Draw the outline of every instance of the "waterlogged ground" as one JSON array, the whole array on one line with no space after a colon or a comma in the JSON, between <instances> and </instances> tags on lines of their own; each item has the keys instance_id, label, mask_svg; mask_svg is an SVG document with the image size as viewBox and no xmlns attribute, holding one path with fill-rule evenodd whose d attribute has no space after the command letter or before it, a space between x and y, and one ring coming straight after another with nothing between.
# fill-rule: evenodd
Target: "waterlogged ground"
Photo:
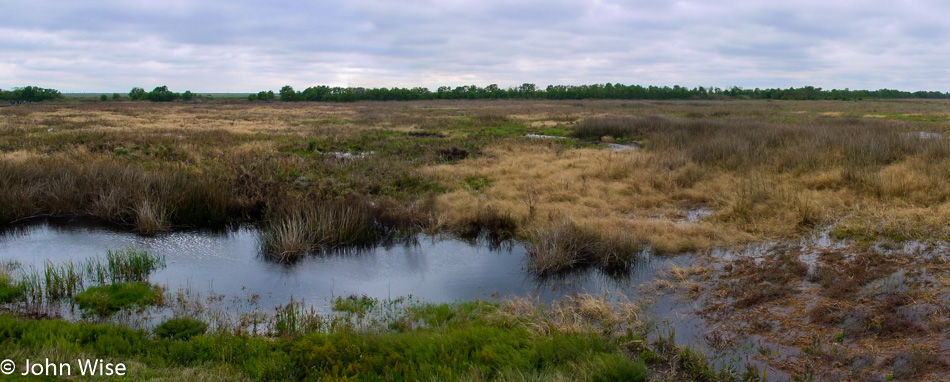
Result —
<instances>
[{"instance_id":1,"label":"waterlogged ground","mask_svg":"<svg viewBox=\"0 0 950 382\"><path fill-rule=\"evenodd\" d=\"M753 366L774 380L809 375L834 379L882 379L888 376L921 377L936 375L946 368L950 295L945 272L950 253L945 245L920 243L858 247L829 238L827 230L794 243L768 242L736 249L725 249L674 256L658 256L645 251L629 273L608 275L595 268L541 278L528 270L526 248L519 242L492 243L487 240L464 241L445 236L437 237L422 235L367 249L354 249L307 256L292 264L281 264L260 256L258 231L246 226L217 231L180 231L145 237L110 226L81 220L39 219L0 234L0 259L18 262L22 268L43 268L45 263L82 262L116 249L141 248L165 257L167 266L153 273L149 281L190 299L219 301L225 310L272 310L293 301L301 301L320 312L331 312L334 297L365 296L385 301L408 297L416 301L440 303L476 299L495 301L504 298L524 298L545 303L579 294L608 295L608 300L637 303L639 319L648 327L649 341L674 340L699 352L716 368Z\"/></svg>"},{"instance_id":2,"label":"waterlogged ground","mask_svg":"<svg viewBox=\"0 0 950 382\"><path fill-rule=\"evenodd\" d=\"M323 104L136 104L49 105L3 110L0 129L0 220L11 224L35 215L88 216L123 224L122 230L76 222L37 222L0 234L0 260L16 260L26 268L103 256L107 249L144 248L167 257L167 265L148 280L196 300L231 301L239 309L273 309L295 298L322 312L331 310L333 296L364 295L381 300L412 296L414 301L438 302L527 298L529 308L582 293L637 302L637 323L651 326L650 346L662 347L669 337L698 351L715 366L751 364L771 380L940 380L950 373L950 257L945 243L950 239L950 143L946 101L865 101L853 102L596 102L443 102ZM308 255L289 266L260 258L258 232L244 227L222 232L176 230L248 221L266 230L294 220L294 211L321 211L341 205L366 206L362 221L387 223L385 231L443 232L441 237L420 236L367 250ZM588 253L607 254L613 251L528 251L522 243L461 242L450 237L477 232L514 235L541 249L581 240L599 248L653 248L641 254L628 274L610 275L589 267L564 275L578 260L611 268ZM541 279L531 269L556 274ZM316 243L301 243L304 252Z\"/></svg>"},{"instance_id":3,"label":"waterlogged ground","mask_svg":"<svg viewBox=\"0 0 950 382\"><path fill-rule=\"evenodd\" d=\"M667 278L656 282L657 287L673 291L676 297L696 301L697 311L704 321L702 338L713 353L730 354L726 349L746 349L744 361L778 380L795 378L813 380L947 380L950 362L950 286L946 275L950 272L950 251L945 243L912 241L901 243L879 242L872 245L836 241L824 230L797 241L774 241L730 249L716 249L692 266L680 268L674 265Z\"/></svg>"}]
</instances>

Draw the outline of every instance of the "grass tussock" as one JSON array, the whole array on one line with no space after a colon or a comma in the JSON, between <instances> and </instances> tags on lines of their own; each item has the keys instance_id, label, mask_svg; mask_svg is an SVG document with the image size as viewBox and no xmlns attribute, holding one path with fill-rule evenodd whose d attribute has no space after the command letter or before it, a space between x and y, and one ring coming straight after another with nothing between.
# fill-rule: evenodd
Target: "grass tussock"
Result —
<instances>
[{"instance_id":1,"label":"grass tussock","mask_svg":"<svg viewBox=\"0 0 950 382\"><path fill-rule=\"evenodd\" d=\"M307 253L332 249L345 246L358 246L372 244L378 241L385 233L376 220L371 206L361 201L331 201L285 207L286 212L277 213L263 228L261 238L262 252L281 261L289 261Z\"/></svg>"},{"instance_id":2,"label":"grass tussock","mask_svg":"<svg viewBox=\"0 0 950 382\"><path fill-rule=\"evenodd\" d=\"M101 317L105 317L124 309L134 308L141 309L162 303L163 294L162 288L145 282L131 282L91 287L73 296L73 300L79 308L88 313L94 313Z\"/></svg>"},{"instance_id":3,"label":"grass tussock","mask_svg":"<svg viewBox=\"0 0 950 382\"><path fill-rule=\"evenodd\" d=\"M532 269L537 273L543 275L572 269L581 265L595 265L606 270L626 270L635 259L635 256L643 249L642 245L632 234L607 236L589 228L576 225L568 221L563 221L548 227L538 227L528 233L530 262Z\"/></svg>"}]
</instances>

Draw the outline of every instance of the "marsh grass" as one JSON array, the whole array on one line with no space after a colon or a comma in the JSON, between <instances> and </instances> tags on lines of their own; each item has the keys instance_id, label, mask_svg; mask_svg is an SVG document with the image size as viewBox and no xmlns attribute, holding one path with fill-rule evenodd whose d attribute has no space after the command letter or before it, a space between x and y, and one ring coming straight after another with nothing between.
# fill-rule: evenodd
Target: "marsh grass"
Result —
<instances>
[{"instance_id":1,"label":"marsh grass","mask_svg":"<svg viewBox=\"0 0 950 382\"><path fill-rule=\"evenodd\" d=\"M314 310L312 306L309 307L301 301L295 301L292 299L288 304L281 306L275 308L274 316L271 334L278 337L294 337L305 334L322 330L326 325L324 318Z\"/></svg>"},{"instance_id":2,"label":"marsh grass","mask_svg":"<svg viewBox=\"0 0 950 382\"><path fill-rule=\"evenodd\" d=\"M636 255L643 249L643 245L629 235L613 235L609 236L586 227L575 224L568 221L561 221L550 227L538 227L528 233L529 243L528 249L531 267L537 274L544 275L569 270L582 265L595 265L607 271L613 271L627 269L634 260Z\"/></svg>"},{"instance_id":3,"label":"marsh grass","mask_svg":"<svg viewBox=\"0 0 950 382\"><path fill-rule=\"evenodd\" d=\"M367 203L359 201L328 201L322 202L290 205L266 223L262 229L261 240L261 249L264 254L280 261L291 261L307 253L349 246L363 246L375 244L388 233L386 228L377 223L372 207Z\"/></svg>"},{"instance_id":4,"label":"marsh grass","mask_svg":"<svg viewBox=\"0 0 950 382\"><path fill-rule=\"evenodd\" d=\"M81 265L77 267L71 260L58 265L48 260L44 263L43 283L46 296L53 300L70 297L82 290L84 286L84 279Z\"/></svg>"},{"instance_id":5,"label":"marsh grass","mask_svg":"<svg viewBox=\"0 0 950 382\"><path fill-rule=\"evenodd\" d=\"M90 287L145 281L152 272L165 266L164 256L153 255L144 250L127 249L120 251L108 251L105 261L98 257L84 261L75 262L71 260L58 264L47 260L41 270L35 267L25 268L19 265L13 268L8 267L0 273L0 280L6 277L6 285L19 292L13 294L11 288L11 300L6 302L22 301L37 306L59 302L74 297Z\"/></svg>"},{"instance_id":6,"label":"marsh grass","mask_svg":"<svg viewBox=\"0 0 950 382\"><path fill-rule=\"evenodd\" d=\"M17 280L12 276L13 270L19 266L18 264L5 265L5 264L0 267L0 304L18 301L24 298L25 290L26 288L22 280Z\"/></svg>"},{"instance_id":7,"label":"marsh grass","mask_svg":"<svg viewBox=\"0 0 950 382\"><path fill-rule=\"evenodd\" d=\"M205 334L209 326L202 321L189 317L175 317L167 320L156 326L154 330L155 335L161 338L165 338L175 340L187 340L193 337Z\"/></svg>"},{"instance_id":8,"label":"marsh grass","mask_svg":"<svg viewBox=\"0 0 950 382\"><path fill-rule=\"evenodd\" d=\"M129 248L129 249L115 251L107 250L105 261L98 257L85 262L85 271L87 278L100 285L132 282L145 281L152 272L165 267L166 263L164 256L151 254L145 250Z\"/></svg>"},{"instance_id":9,"label":"marsh grass","mask_svg":"<svg viewBox=\"0 0 950 382\"><path fill-rule=\"evenodd\" d=\"M155 169L88 158L79 157L37 158L23 162L0 161L0 188L6 195L0 213L8 222L36 215L57 215L88 216L128 225L143 233L152 234L166 230L174 224L204 226L223 223L228 219L228 211L235 209L220 187L213 185L211 180L171 168Z\"/></svg>"},{"instance_id":10,"label":"marsh grass","mask_svg":"<svg viewBox=\"0 0 950 382\"><path fill-rule=\"evenodd\" d=\"M336 319L303 312L292 320L298 323L315 319L322 324L286 332L278 338L227 331L205 332L204 322L184 318L175 318L160 324L153 334L111 324L73 323L60 320L31 320L0 314L0 341L17 349L15 354L32 357L80 353L90 357L106 357L129 364L131 375L149 377L190 373L194 369L202 369L204 378L232 380L317 380L338 379L361 380L437 380L456 381L508 379L549 380L646 381L647 367L640 355L626 351L626 344L638 337L622 329L636 317L606 304L605 298L579 296L562 307L545 307L537 303L517 302L526 315L490 303L475 301L445 304L378 305L394 314L376 322L367 315L363 321L376 323L362 328ZM565 330L557 330L547 325L549 318L563 321ZM395 322L428 322L424 325L406 327L391 324ZM119 284L140 289L148 296L147 284ZM108 310L108 305L93 304L91 311ZM43 333L43 337L21 336L16 333ZM357 313L342 310L338 315L353 316Z\"/></svg>"},{"instance_id":11,"label":"marsh grass","mask_svg":"<svg viewBox=\"0 0 950 382\"><path fill-rule=\"evenodd\" d=\"M950 217L948 174L950 167L950 141L942 134L946 101L885 102L547 101L452 101L334 104L133 104L45 105L27 110L0 110L0 219L6 223L37 215L89 216L121 224L144 235L185 227L205 227L246 220L269 227L267 252L277 255L317 251L389 232L448 231L464 237L476 237L486 230L506 237L522 236L565 218L609 238L616 229L663 252L680 252L766 239L793 237L836 221L835 236L862 240L877 237L912 239L948 237L941 222ZM330 232L318 221L333 216L356 216L343 225L369 227L361 212L320 212L316 201L345 200L359 210L369 201L374 229L348 228ZM592 145L604 137L637 141L643 150L611 154ZM702 205L714 213L701 221L681 222L682 210ZM530 140L520 135L545 132L584 138L580 140ZM326 152L375 153L348 159L338 158ZM300 213L282 206L300 204Z\"/></svg>"}]
</instances>

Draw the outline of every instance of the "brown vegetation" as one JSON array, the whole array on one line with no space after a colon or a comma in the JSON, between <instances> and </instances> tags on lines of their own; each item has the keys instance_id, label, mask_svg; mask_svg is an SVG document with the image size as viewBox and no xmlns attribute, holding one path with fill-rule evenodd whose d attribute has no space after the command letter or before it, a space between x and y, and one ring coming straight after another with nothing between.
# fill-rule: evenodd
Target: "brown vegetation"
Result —
<instances>
[{"instance_id":1,"label":"brown vegetation","mask_svg":"<svg viewBox=\"0 0 950 382\"><path fill-rule=\"evenodd\" d=\"M760 101L503 101L356 102L351 104L263 103L34 105L0 110L0 223L11 223L36 215L84 215L119 223L145 235L185 226L204 227L239 221L260 224L264 233L262 251L284 262L312 251L376 242L395 233L450 232L466 238L488 233L497 238L519 237L529 242L530 268L541 275L589 265L612 271L627 267L645 247L665 253L696 252L769 240L781 242L764 255L740 256L699 272L674 271L675 287L686 286L689 298L706 298L708 319L735 325L735 331L755 334L804 351L781 368L791 374L804 375L814 363L835 371L825 375L856 379L877 378L885 371L898 377L917 378L946 370L946 353L933 339L947 336L947 255L939 251L886 253L873 248L879 242L945 242L950 233L950 141L947 137L947 101L776 102ZM609 324L617 320L598 307L576 299L547 324L551 331L570 327L570 316L589 315ZM854 245L813 253L786 242L823 230ZM524 137L529 133L561 137L549 139ZM640 150L622 146L635 141Z\"/></svg>"}]
</instances>

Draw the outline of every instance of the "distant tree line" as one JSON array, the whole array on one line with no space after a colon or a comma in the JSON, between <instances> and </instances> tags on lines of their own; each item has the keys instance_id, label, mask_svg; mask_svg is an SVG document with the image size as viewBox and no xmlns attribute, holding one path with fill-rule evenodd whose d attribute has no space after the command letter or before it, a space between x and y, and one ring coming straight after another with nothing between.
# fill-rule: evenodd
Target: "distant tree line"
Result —
<instances>
[{"instance_id":1,"label":"distant tree line","mask_svg":"<svg viewBox=\"0 0 950 382\"><path fill-rule=\"evenodd\" d=\"M0 100L9 101L23 101L36 102L61 98L64 96L57 90L44 88L33 86L26 86L24 87L19 87L12 90L4 90L0 89Z\"/></svg>"},{"instance_id":2,"label":"distant tree line","mask_svg":"<svg viewBox=\"0 0 950 382\"><path fill-rule=\"evenodd\" d=\"M707 87L690 88L678 86L668 87L614 84L572 85L550 85L542 89L531 83L526 83L516 87L502 88L495 84L484 87L474 85L454 87L442 86L433 91L425 87L403 88L376 88L313 86L297 92L289 85L283 86L276 95L273 91L264 91L247 96L250 101L259 100L348 102L363 100L418 100L441 99L615 99L648 100L729 98L803 100L827 100L921 98L950 98L950 94L933 91L923 91L911 92L888 89L872 90L859 90L839 89L825 90L811 86L783 89L779 88L755 89Z\"/></svg>"},{"instance_id":3,"label":"distant tree line","mask_svg":"<svg viewBox=\"0 0 950 382\"><path fill-rule=\"evenodd\" d=\"M209 97L196 94L188 90L183 93L179 93L170 91L167 86L159 86L147 93L143 88L135 87L128 93L129 99L136 101L144 101L146 100L154 102L171 102L177 100L190 101L197 98L204 98Z\"/></svg>"}]
</instances>

